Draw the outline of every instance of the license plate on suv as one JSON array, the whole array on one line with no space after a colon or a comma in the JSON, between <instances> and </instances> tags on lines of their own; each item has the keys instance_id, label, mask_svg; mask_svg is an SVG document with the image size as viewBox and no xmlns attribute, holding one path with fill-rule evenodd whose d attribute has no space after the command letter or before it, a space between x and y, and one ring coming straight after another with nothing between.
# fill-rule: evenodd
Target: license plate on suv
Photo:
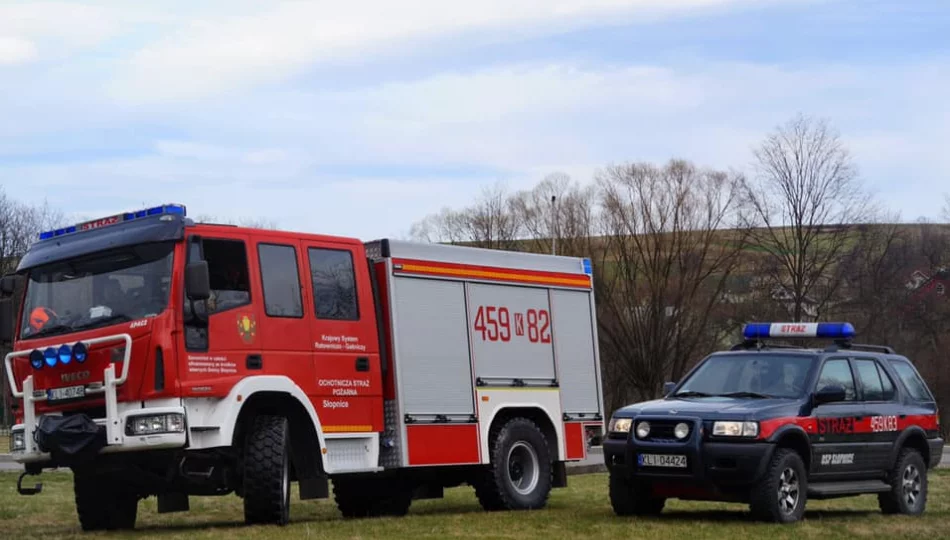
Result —
<instances>
[{"instance_id":1,"label":"license plate on suv","mask_svg":"<svg viewBox=\"0 0 950 540\"><path fill-rule=\"evenodd\" d=\"M82 398L85 397L85 385L79 385L77 386L66 387L47 390L47 398L49 402L58 401L62 401Z\"/></svg>"},{"instance_id":2,"label":"license plate on suv","mask_svg":"<svg viewBox=\"0 0 950 540\"><path fill-rule=\"evenodd\" d=\"M647 454L640 454L638 457L638 462L641 467L654 467L677 468L687 468L687 460L685 455L669 455Z\"/></svg>"}]
</instances>

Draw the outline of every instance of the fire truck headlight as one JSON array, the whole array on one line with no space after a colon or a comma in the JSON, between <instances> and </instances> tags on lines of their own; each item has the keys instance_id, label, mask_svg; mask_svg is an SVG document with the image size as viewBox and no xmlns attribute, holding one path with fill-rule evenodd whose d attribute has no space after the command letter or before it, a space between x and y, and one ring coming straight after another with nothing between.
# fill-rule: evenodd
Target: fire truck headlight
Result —
<instances>
[{"instance_id":1,"label":"fire truck headlight","mask_svg":"<svg viewBox=\"0 0 950 540\"><path fill-rule=\"evenodd\" d=\"M10 452L12 453L21 452L25 450L25 435L24 431L14 431L11 436L10 443Z\"/></svg>"},{"instance_id":2,"label":"fire truck headlight","mask_svg":"<svg viewBox=\"0 0 950 540\"><path fill-rule=\"evenodd\" d=\"M184 418L182 414L176 413L152 415L144 415L131 417L127 420L126 433L133 436L140 435L146 435L170 433L180 433L184 431Z\"/></svg>"}]
</instances>

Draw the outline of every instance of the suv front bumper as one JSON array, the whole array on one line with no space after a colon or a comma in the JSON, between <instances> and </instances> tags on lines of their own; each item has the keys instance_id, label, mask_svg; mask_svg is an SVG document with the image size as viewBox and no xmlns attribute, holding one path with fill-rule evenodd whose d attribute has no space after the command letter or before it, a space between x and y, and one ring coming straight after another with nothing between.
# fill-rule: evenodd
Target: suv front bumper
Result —
<instances>
[{"instance_id":1,"label":"suv front bumper","mask_svg":"<svg viewBox=\"0 0 950 540\"><path fill-rule=\"evenodd\" d=\"M623 439L607 437L603 444L605 464L612 474L618 474L627 479L635 479L672 481L698 486L702 485L719 488L730 488L752 485L764 474L776 447L773 443L758 441L726 442L704 440L700 419L693 419L695 428L689 438L682 442L656 442L639 440L631 433ZM686 456L686 466L682 468L646 466L641 465L639 459L640 455L659 455Z\"/></svg>"}]
</instances>

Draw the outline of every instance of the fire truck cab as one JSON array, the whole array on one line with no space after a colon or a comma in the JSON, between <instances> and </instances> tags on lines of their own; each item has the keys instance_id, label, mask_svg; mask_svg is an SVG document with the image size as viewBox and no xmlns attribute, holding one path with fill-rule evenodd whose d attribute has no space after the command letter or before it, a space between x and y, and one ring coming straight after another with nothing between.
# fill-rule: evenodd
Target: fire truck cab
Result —
<instances>
[{"instance_id":1,"label":"fire truck cab","mask_svg":"<svg viewBox=\"0 0 950 540\"><path fill-rule=\"evenodd\" d=\"M26 469L17 486L21 494L37 494L42 486L24 487L23 478L57 466L73 469L77 514L83 530L133 528L140 499L157 495L159 512L187 511L190 496L236 494L243 498L245 522L287 524L292 482L298 483L300 499L329 498L331 481L337 506L345 517L406 514L413 499L441 497L444 487L470 484L487 511L543 508L552 487L566 486L565 462L587 457L586 434L604 431L602 396L591 266L586 259L383 240L366 243L354 239L192 222L182 205L170 204L100 219L44 233L22 258L16 273L1 281L0 339L13 345L4 366L16 405L10 452Z\"/></svg>"}]
</instances>

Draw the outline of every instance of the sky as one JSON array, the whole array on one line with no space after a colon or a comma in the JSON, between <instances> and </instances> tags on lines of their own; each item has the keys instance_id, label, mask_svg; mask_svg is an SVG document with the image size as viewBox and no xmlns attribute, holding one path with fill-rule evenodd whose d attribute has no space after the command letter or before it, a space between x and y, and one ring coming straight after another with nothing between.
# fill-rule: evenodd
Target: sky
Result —
<instances>
[{"instance_id":1,"label":"sky","mask_svg":"<svg viewBox=\"0 0 950 540\"><path fill-rule=\"evenodd\" d=\"M53 2L0 0L0 184L8 196L32 204L47 203L80 220L167 202L187 204L189 215L266 218L286 229L370 239L405 236L414 222L445 207L464 207L489 186L504 185L511 191L528 188L550 173L561 172L588 183L600 167L623 162L689 159L701 166L751 172L752 150L768 133L798 113L829 119L851 151L863 184L904 221L937 216L950 180L950 1L936 0L423 0L273 1Z\"/></svg>"}]
</instances>

